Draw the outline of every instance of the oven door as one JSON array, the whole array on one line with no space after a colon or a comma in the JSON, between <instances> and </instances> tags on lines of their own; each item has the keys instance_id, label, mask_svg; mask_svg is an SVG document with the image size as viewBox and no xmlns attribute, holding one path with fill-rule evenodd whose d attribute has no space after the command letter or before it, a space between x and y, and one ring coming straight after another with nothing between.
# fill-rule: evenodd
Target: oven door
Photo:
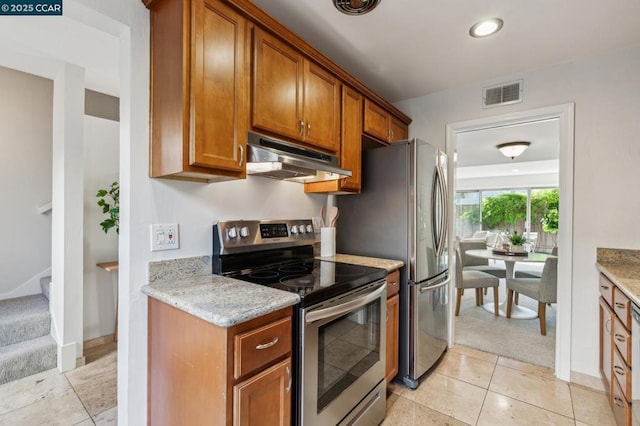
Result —
<instances>
[{"instance_id":1,"label":"oven door","mask_svg":"<svg viewBox=\"0 0 640 426\"><path fill-rule=\"evenodd\" d=\"M301 423L306 426L323 425L336 425L349 415L349 424L379 423L384 419L386 403L385 387L381 392L379 386L384 379L386 339L386 280L381 280L317 305L302 309L302 379L300 385L302 398ZM373 391L378 385L378 391Z\"/></svg>"}]
</instances>

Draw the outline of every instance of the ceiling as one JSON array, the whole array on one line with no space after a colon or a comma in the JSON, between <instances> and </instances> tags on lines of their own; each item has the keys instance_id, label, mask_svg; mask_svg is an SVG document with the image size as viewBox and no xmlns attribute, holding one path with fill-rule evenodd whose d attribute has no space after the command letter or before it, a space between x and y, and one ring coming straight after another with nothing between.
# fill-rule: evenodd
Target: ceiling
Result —
<instances>
[{"instance_id":1,"label":"ceiling","mask_svg":"<svg viewBox=\"0 0 640 426\"><path fill-rule=\"evenodd\" d=\"M480 1L458 0L382 0L376 9L363 16L347 16L336 10L331 0L252 0L258 5L390 102L394 102L456 87L461 87L488 80L640 43L640 0L544 0L530 1L496 0ZM475 39L468 35L469 28L480 19L495 17L505 20L502 30L491 38Z\"/></svg>"},{"instance_id":2,"label":"ceiling","mask_svg":"<svg viewBox=\"0 0 640 426\"><path fill-rule=\"evenodd\" d=\"M496 127L457 134L457 167L463 167L502 164L510 165L551 160L557 160L559 156L559 119L550 119L500 127ZM513 141L527 141L532 143L523 154L513 159L506 157L495 147L499 144Z\"/></svg>"}]
</instances>

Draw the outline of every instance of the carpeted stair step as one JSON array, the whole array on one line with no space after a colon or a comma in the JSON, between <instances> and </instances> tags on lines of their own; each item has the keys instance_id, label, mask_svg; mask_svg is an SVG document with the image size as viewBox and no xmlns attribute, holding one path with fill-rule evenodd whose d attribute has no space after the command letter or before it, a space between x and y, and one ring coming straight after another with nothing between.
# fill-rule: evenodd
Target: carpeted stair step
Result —
<instances>
[{"instance_id":1,"label":"carpeted stair step","mask_svg":"<svg viewBox=\"0 0 640 426\"><path fill-rule=\"evenodd\" d=\"M45 276L40 279L40 288L41 286L43 296L48 300L50 299L50 285L52 280L51 276Z\"/></svg>"},{"instance_id":2,"label":"carpeted stair step","mask_svg":"<svg viewBox=\"0 0 640 426\"><path fill-rule=\"evenodd\" d=\"M15 380L45 371L56 367L57 359L57 354L56 343L51 336L48 335L38 338L21 342L6 346L0 347L0 385Z\"/></svg>"},{"instance_id":3,"label":"carpeted stair step","mask_svg":"<svg viewBox=\"0 0 640 426\"><path fill-rule=\"evenodd\" d=\"M38 294L11 299L0 300L0 348L20 342L50 335L51 319L49 311L49 302L42 294Z\"/></svg>"}]
</instances>

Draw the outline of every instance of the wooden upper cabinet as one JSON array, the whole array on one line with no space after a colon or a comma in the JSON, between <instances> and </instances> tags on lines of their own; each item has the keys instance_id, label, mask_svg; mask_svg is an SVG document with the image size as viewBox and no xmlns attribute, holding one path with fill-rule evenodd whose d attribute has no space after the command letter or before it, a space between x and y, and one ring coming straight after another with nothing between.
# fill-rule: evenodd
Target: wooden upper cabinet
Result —
<instances>
[{"instance_id":1,"label":"wooden upper cabinet","mask_svg":"<svg viewBox=\"0 0 640 426\"><path fill-rule=\"evenodd\" d=\"M364 132L370 136L375 138L380 141L387 143L407 139L408 135L408 126L379 105L365 98L364 105Z\"/></svg>"},{"instance_id":2,"label":"wooden upper cabinet","mask_svg":"<svg viewBox=\"0 0 640 426\"><path fill-rule=\"evenodd\" d=\"M274 36L256 27L254 34L254 61L252 123L254 127L292 138L300 139L303 131L301 121L302 112L303 72L304 57L294 49Z\"/></svg>"},{"instance_id":3,"label":"wooden upper cabinet","mask_svg":"<svg viewBox=\"0 0 640 426\"><path fill-rule=\"evenodd\" d=\"M332 74L308 60L292 47L271 34L256 27L254 34L254 62L252 127L307 143L334 153L338 152L340 144L340 81Z\"/></svg>"},{"instance_id":4,"label":"wooden upper cabinet","mask_svg":"<svg viewBox=\"0 0 640 426\"><path fill-rule=\"evenodd\" d=\"M148 5L151 12L151 107L150 176L203 181L225 180L245 177L244 154L249 117L249 69L248 21L222 0L194 0L188 3L169 0L155 0Z\"/></svg>"},{"instance_id":5,"label":"wooden upper cabinet","mask_svg":"<svg viewBox=\"0 0 640 426\"><path fill-rule=\"evenodd\" d=\"M348 86L343 85L342 90L341 138L342 142L340 151L341 167L351 171L352 175L351 177L333 181L309 183L305 185L305 192L338 193L359 193L361 189L362 132L363 108L363 97L359 92Z\"/></svg>"}]
</instances>

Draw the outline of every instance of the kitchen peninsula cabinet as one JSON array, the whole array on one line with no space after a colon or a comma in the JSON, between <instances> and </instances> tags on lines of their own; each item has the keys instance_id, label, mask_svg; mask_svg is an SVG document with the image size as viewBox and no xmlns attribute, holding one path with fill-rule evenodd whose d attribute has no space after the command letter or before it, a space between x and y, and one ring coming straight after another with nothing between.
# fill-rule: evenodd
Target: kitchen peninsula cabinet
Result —
<instances>
[{"instance_id":1,"label":"kitchen peninsula cabinet","mask_svg":"<svg viewBox=\"0 0 640 426\"><path fill-rule=\"evenodd\" d=\"M633 367L631 363L631 301L614 283L601 273L599 277L600 297L599 305L600 313L600 324L599 328L600 344L600 369L603 382L609 396L609 400L617 425L631 426L631 371Z\"/></svg>"},{"instance_id":2,"label":"kitchen peninsula cabinet","mask_svg":"<svg viewBox=\"0 0 640 426\"><path fill-rule=\"evenodd\" d=\"M408 138L408 126L394 116L381 106L365 98L364 105L364 133L384 143L390 143Z\"/></svg>"},{"instance_id":3,"label":"kitchen peninsula cabinet","mask_svg":"<svg viewBox=\"0 0 640 426\"><path fill-rule=\"evenodd\" d=\"M150 176L202 181L226 180L245 177L245 158L246 132L249 121L250 50L249 21L224 0L198 0L186 1L164 0L145 0L151 12L151 111ZM225 52L215 56L210 52Z\"/></svg>"},{"instance_id":4,"label":"kitchen peninsula cabinet","mask_svg":"<svg viewBox=\"0 0 640 426\"><path fill-rule=\"evenodd\" d=\"M341 142L341 167L351 171L352 175L351 177L333 181L319 182L305 184L305 192L310 193L318 192L339 194L346 193L359 193L361 189L361 178L362 142L363 98L361 94L357 91L348 86L344 85L342 89Z\"/></svg>"},{"instance_id":5,"label":"kitchen peninsula cabinet","mask_svg":"<svg viewBox=\"0 0 640 426\"><path fill-rule=\"evenodd\" d=\"M334 153L338 153L340 146L340 92L341 84L338 78L323 68L315 64L294 48L273 35L256 27L254 35L254 68L253 91L252 124L254 128L294 139Z\"/></svg>"},{"instance_id":6,"label":"kitchen peninsula cabinet","mask_svg":"<svg viewBox=\"0 0 640 426\"><path fill-rule=\"evenodd\" d=\"M290 307L226 328L217 326L154 298L148 298L148 423L154 425L202 424L213 425L247 425L252 424L289 425L291 418L291 391L292 308Z\"/></svg>"}]
</instances>

